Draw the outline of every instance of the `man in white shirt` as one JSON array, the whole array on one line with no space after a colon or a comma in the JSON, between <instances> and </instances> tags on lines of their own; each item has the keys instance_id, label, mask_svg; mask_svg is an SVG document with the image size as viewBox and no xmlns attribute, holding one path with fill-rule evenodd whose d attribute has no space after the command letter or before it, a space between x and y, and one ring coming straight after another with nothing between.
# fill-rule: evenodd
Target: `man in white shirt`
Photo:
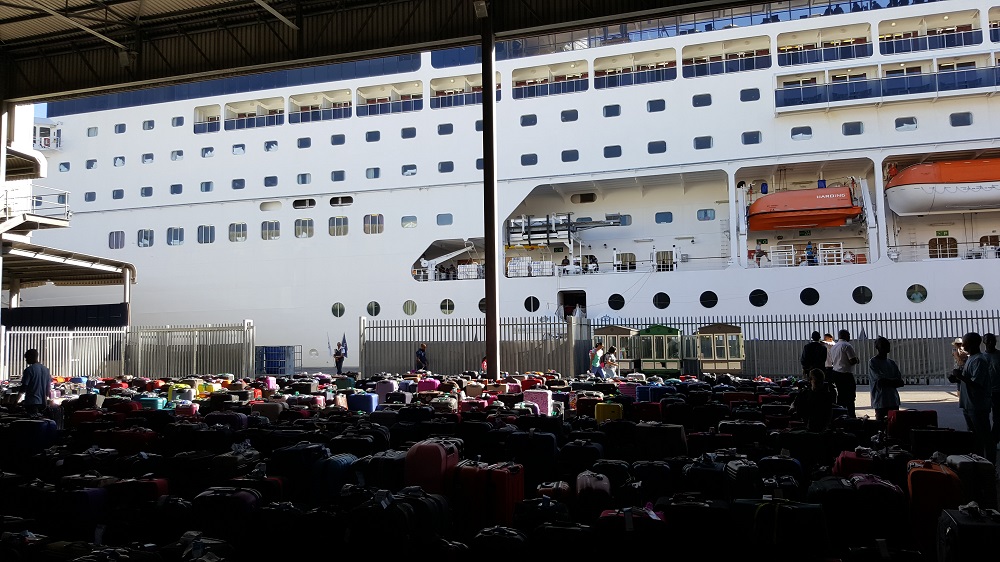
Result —
<instances>
[{"instance_id":1,"label":"man in white shirt","mask_svg":"<svg viewBox=\"0 0 1000 562\"><path fill-rule=\"evenodd\" d=\"M860 362L853 346L850 342L850 334L848 330L842 329L838 333L838 340L830 350L829 356L833 373L833 381L837 389L837 404L847 408L847 417L856 418L855 404L856 400L856 382L853 371L855 365Z\"/></svg>"}]
</instances>

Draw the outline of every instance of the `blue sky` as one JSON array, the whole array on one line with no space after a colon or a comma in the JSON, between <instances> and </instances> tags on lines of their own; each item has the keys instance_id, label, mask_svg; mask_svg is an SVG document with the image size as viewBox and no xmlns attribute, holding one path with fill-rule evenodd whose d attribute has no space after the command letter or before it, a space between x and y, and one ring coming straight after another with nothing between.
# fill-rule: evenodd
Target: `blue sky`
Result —
<instances>
[{"instance_id":1,"label":"blue sky","mask_svg":"<svg viewBox=\"0 0 1000 562\"><path fill-rule=\"evenodd\" d=\"M35 117L47 117L47 104L45 103L34 104L34 113Z\"/></svg>"}]
</instances>

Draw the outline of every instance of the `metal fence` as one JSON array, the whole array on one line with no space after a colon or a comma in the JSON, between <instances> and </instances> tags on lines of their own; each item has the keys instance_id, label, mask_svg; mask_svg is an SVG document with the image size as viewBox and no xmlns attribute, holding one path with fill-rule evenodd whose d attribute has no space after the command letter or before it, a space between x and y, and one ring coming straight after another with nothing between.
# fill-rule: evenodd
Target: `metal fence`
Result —
<instances>
[{"instance_id":1,"label":"metal fence","mask_svg":"<svg viewBox=\"0 0 1000 562\"><path fill-rule=\"evenodd\" d=\"M81 329L20 327L0 330L3 343L1 378L18 381L25 366L23 355L29 349L38 349L41 363L48 367L53 376L66 377L84 376L91 377L140 376L160 378L184 377L191 374L232 373L241 377L252 377L254 373L254 325L248 320L238 324Z\"/></svg>"},{"instance_id":2,"label":"metal fence","mask_svg":"<svg viewBox=\"0 0 1000 562\"><path fill-rule=\"evenodd\" d=\"M687 335L696 334L702 327L714 324L728 324L740 327L744 338L744 377L801 375L799 359L803 347L813 331L837 335L842 328L849 331L861 363L855 370L859 384L868 383L867 362L874 353L874 338L885 335L892 344L891 358L895 360L908 383L941 385L952 368L951 341L967 332L996 333L1000 330L1000 310L982 310L965 313L895 313L801 315L666 317L577 319L533 318L502 318L500 322L500 369L508 372L552 369L567 375L585 372L594 330L611 325L628 327L638 330L654 325L670 326ZM431 371L451 373L478 369L485 352L485 320L481 318L459 318L443 320L374 321L361 318L360 371L363 375L380 372L404 372L413 368L415 351L420 343L427 343Z\"/></svg>"}]
</instances>

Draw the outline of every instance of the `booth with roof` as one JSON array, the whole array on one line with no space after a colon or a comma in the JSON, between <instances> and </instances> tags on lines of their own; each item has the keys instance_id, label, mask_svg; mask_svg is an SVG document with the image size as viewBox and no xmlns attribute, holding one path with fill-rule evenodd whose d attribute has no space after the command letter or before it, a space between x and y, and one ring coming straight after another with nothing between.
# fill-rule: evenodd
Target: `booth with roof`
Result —
<instances>
[{"instance_id":1,"label":"booth with roof","mask_svg":"<svg viewBox=\"0 0 1000 562\"><path fill-rule=\"evenodd\" d=\"M639 345L637 369L641 372L649 374L680 374L682 365L682 337L680 329L662 325L651 325L638 332Z\"/></svg>"},{"instance_id":2,"label":"booth with roof","mask_svg":"<svg viewBox=\"0 0 1000 562\"><path fill-rule=\"evenodd\" d=\"M620 373L636 370L636 363L639 349L638 330L624 326L616 325L607 325L593 330L592 344L603 343L605 351L614 346L617 350L617 356Z\"/></svg>"},{"instance_id":3,"label":"booth with roof","mask_svg":"<svg viewBox=\"0 0 1000 562\"><path fill-rule=\"evenodd\" d=\"M685 357L697 358L700 364L700 372L722 374L720 373L742 374L745 357L742 329L738 326L719 323L703 326L698 329L692 341L697 347L693 350L686 346Z\"/></svg>"}]
</instances>

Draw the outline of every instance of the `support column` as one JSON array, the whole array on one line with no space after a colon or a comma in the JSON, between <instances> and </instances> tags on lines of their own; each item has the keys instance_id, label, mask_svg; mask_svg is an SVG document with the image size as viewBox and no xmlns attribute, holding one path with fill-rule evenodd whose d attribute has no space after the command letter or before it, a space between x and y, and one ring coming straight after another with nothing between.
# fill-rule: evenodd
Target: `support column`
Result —
<instances>
[{"instance_id":1,"label":"support column","mask_svg":"<svg viewBox=\"0 0 1000 562\"><path fill-rule=\"evenodd\" d=\"M491 18L485 1L478 0L473 3L480 24L482 61L483 101L483 160L484 228L486 261L485 265L486 339L487 376L492 380L496 380L502 369L500 363L499 326L500 321L498 288L499 280L499 266L497 208L496 140L496 109L495 44Z\"/></svg>"},{"instance_id":2,"label":"support column","mask_svg":"<svg viewBox=\"0 0 1000 562\"><path fill-rule=\"evenodd\" d=\"M10 281L9 294L9 304L8 308L14 309L19 307L20 279L13 279Z\"/></svg>"}]
</instances>

